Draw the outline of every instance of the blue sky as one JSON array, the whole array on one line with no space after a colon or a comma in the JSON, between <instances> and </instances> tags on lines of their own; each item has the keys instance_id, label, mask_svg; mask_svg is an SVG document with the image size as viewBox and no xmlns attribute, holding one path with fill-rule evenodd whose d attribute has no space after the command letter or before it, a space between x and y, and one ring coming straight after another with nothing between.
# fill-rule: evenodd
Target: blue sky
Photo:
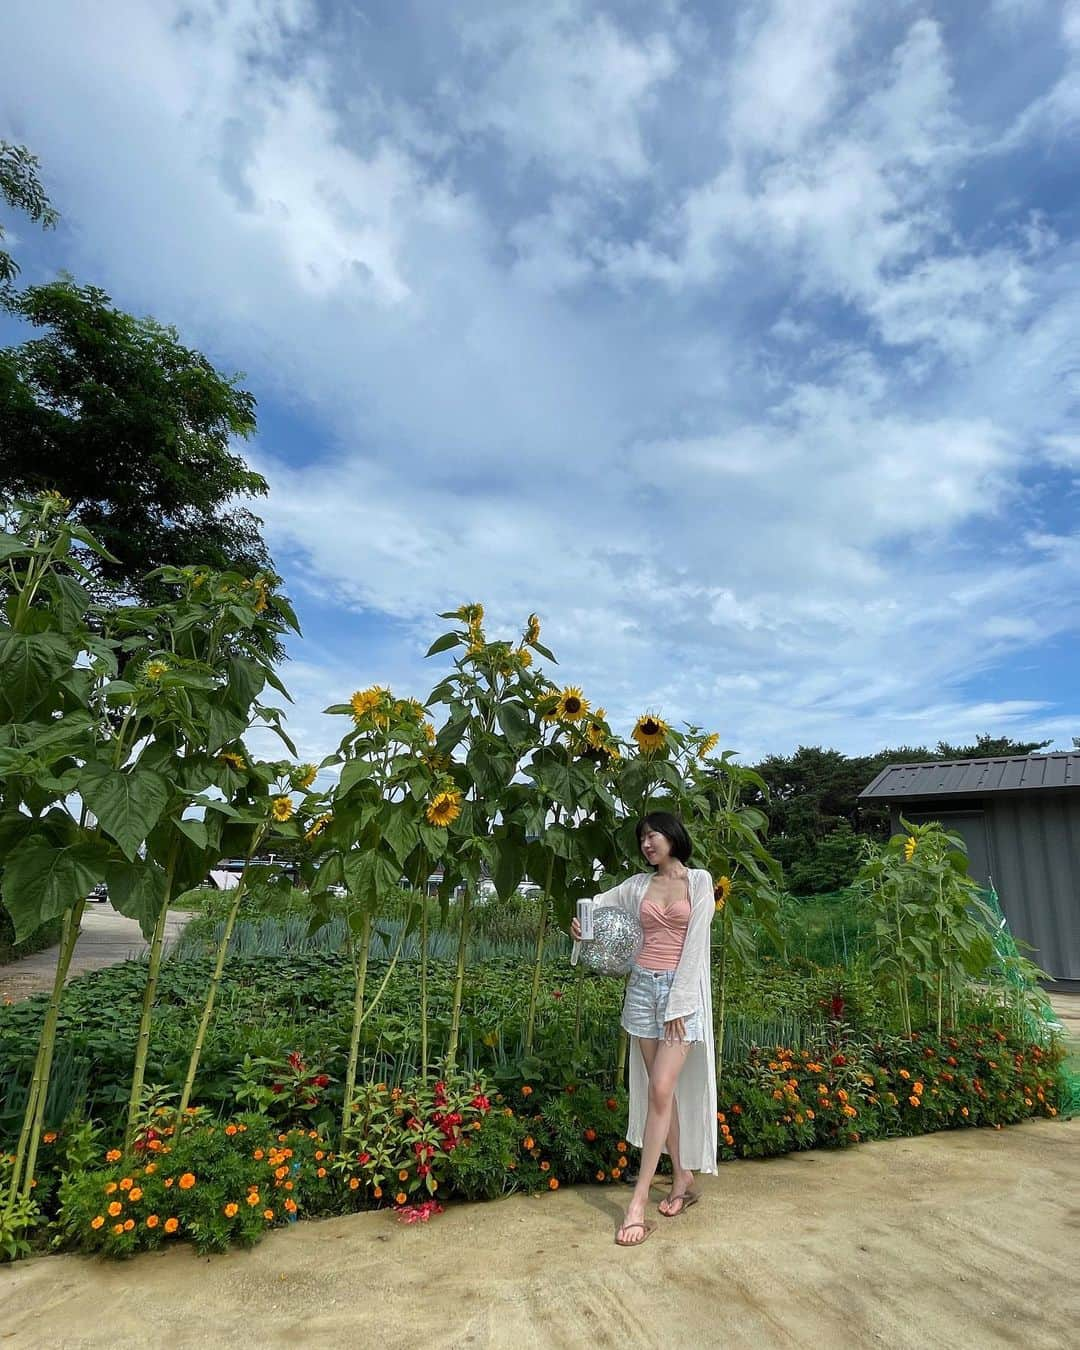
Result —
<instances>
[{"instance_id":1,"label":"blue sky","mask_svg":"<svg viewBox=\"0 0 1080 1350\"><path fill-rule=\"evenodd\" d=\"M285 0L102 5L8 1L0 50L0 134L33 148L63 223L49 235L9 222L27 282L65 269L108 290L120 306L173 323L224 370L242 370L259 403L260 432L244 451L271 482L265 532L305 626L285 677L297 700L290 724L307 756L327 750L338 730L320 709L375 680L423 698L443 667L422 659L443 609L482 599L492 635L512 633L536 609L560 666L625 731L645 708L711 728L748 758L817 743L852 752L994 732L1070 746L1080 720L1074 673L1080 570L1080 249L1080 2L1032 0L969 4L770 0L719 6L677 0L338 4Z\"/></svg>"}]
</instances>

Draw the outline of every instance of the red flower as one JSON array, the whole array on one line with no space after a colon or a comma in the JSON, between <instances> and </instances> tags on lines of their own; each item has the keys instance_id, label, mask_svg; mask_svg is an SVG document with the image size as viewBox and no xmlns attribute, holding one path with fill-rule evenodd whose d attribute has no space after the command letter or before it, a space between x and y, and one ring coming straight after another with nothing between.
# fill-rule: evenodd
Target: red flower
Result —
<instances>
[{"instance_id":1,"label":"red flower","mask_svg":"<svg viewBox=\"0 0 1080 1350\"><path fill-rule=\"evenodd\" d=\"M489 1099L482 1094L478 1094L472 1100L471 1105L478 1110L482 1112L486 1112L490 1110L491 1104Z\"/></svg>"},{"instance_id":2,"label":"red flower","mask_svg":"<svg viewBox=\"0 0 1080 1350\"><path fill-rule=\"evenodd\" d=\"M299 1053L294 1051L289 1053L287 1057L287 1061L292 1068L297 1071L301 1071L304 1067L304 1062Z\"/></svg>"},{"instance_id":3,"label":"red flower","mask_svg":"<svg viewBox=\"0 0 1080 1350\"><path fill-rule=\"evenodd\" d=\"M320 1088L324 1088L328 1086L330 1082L329 1076L325 1074L320 1074L314 1078L313 1083Z\"/></svg>"},{"instance_id":4,"label":"red flower","mask_svg":"<svg viewBox=\"0 0 1080 1350\"><path fill-rule=\"evenodd\" d=\"M564 995L564 991L560 990L552 990L552 997L557 1000L560 1000Z\"/></svg>"},{"instance_id":5,"label":"red flower","mask_svg":"<svg viewBox=\"0 0 1080 1350\"><path fill-rule=\"evenodd\" d=\"M271 1091L276 1094L280 1094L283 1090L283 1084L276 1082L271 1085Z\"/></svg>"},{"instance_id":6,"label":"red flower","mask_svg":"<svg viewBox=\"0 0 1080 1350\"><path fill-rule=\"evenodd\" d=\"M366 1152L360 1152L357 1156L358 1162L362 1165L366 1165L370 1160L370 1154Z\"/></svg>"},{"instance_id":7,"label":"red flower","mask_svg":"<svg viewBox=\"0 0 1080 1350\"><path fill-rule=\"evenodd\" d=\"M847 1063L847 1058L841 1053L834 1055L831 1062L835 1066L845 1066Z\"/></svg>"}]
</instances>

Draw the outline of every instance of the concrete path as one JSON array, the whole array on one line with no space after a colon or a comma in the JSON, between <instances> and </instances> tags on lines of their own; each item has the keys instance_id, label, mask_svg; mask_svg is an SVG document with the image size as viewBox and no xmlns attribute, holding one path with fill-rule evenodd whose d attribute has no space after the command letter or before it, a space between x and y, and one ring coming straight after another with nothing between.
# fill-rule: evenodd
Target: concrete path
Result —
<instances>
[{"instance_id":1,"label":"concrete path","mask_svg":"<svg viewBox=\"0 0 1080 1350\"><path fill-rule=\"evenodd\" d=\"M149 949L137 922L120 915L108 902L86 904L69 977L110 966L140 955ZM0 1001L6 999L16 1001L37 993L51 991L60 947L55 946L0 967ZM186 911L171 911L167 917L166 950L192 916Z\"/></svg>"},{"instance_id":2,"label":"concrete path","mask_svg":"<svg viewBox=\"0 0 1080 1350\"><path fill-rule=\"evenodd\" d=\"M770 1350L774 1347L993 1350L1065 1350L1078 1344L1080 1296L1076 1246L1080 1230L1080 1121L1035 1121L1003 1130L975 1129L721 1166L720 1177L703 1179L704 1200L683 1217L664 1222L641 1249L619 1250L612 1242L626 1188L583 1187L483 1204L456 1204L427 1225L402 1226L389 1211L299 1224L271 1234L254 1250L200 1259L185 1245L119 1263L78 1256L43 1257L0 1270L0 1320L4 1347L114 1350L380 1346L384 1350L445 1350L460 1347L567 1350L601 1347L722 1347L726 1350Z\"/></svg>"}]
</instances>

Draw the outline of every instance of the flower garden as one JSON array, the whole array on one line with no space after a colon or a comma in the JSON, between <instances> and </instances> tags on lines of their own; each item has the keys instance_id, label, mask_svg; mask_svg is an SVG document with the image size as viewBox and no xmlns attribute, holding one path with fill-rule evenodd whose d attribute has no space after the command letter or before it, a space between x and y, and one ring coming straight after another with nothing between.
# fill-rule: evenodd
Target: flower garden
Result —
<instances>
[{"instance_id":1,"label":"flower garden","mask_svg":"<svg viewBox=\"0 0 1080 1350\"><path fill-rule=\"evenodd\" d=\"M0 631L0 857L4 903L21 943L49 922L63 925L53 992L0 1011L0 1249L8 1259L56 1247L123 1255L182 1240L205 1252L254 1243L268 1229L306 1217L386 1206L406 1222L427 1222L449 1201L618 1181L635 1165L624 1137L627 1044L617 1025L622 983L571 971L565 934L574 902L638 868L633 824L647 808L678 810L717 886L713 946L721 1161L949 1129L1006 1125L1074 1109L1061 1044L1042 1019L1036 967L998 942L996 917L968 874L961 840L932 823L870 848L848 906L855 922L842 962L813 947L813 915L791 902L768 846L765 785L702 727L675 728L647 710L624 739L579 686L556 683L535 615L512 640L488 637L480 604L462 605L428 654L449 664L423 701L371 686L326 709L342 730L337 750L318 765L299 763L285 728L277 653L297 622L275 579L170 567L156 576L164 600L157 607L96 603L81 558L100 547L53 495L20 504L1 535L5 605ZM116 909L141 922L149 957L65 983L88 891L104 882ZM173 904L204 902L176 953L164 953L165 920ZM245 859L238 887L210 898L199 888L221 858ZM268 734L279 738L283 758L256 757ZM262 863L270 848L289 868Z\"/></svg>"}]
</instances>

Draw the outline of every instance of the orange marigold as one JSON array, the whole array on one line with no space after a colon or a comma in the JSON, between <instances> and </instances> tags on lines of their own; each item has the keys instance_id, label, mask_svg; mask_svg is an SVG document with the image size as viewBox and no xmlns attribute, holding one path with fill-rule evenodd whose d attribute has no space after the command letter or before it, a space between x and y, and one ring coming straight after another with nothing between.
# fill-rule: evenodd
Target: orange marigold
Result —
<instances>
[{"instance_id":1,"label":"orange marigold","mask_svg":"<svg viewBox=\"0 0 1080 1350\"><path fill-rule=\"evenodd\" d=\"M105 1221L104 1216L98 1215L92 1220L90 1225L92 1229L96 1230L102 1227Z\"/></svg>"},{"instance_id":2,"label":"orange marigold","mask_svg":"<svg viewBox=\"0 0 1080 1350\"><path fill-rule=\"evenodd\" d=\"M194 1173L186 1172L179 1179L179 1187L184 1190L190 1189L196 1185L196 1177Z\"/></svg>"},{"instance_id":3,"label":"orange marigold","mask_svg":"<svg viewBox=\"0 0 1080 1350\"><path fill-rule=\"evenodd\" d=\"M146 1217L146 1226L151 1229L156 1228L159 1223L159 1216L156 1214L152 1214Z\"/></svg>"},{"instance_id":4,"label":"orange marigold","mask_svg":"<svg viewBox=\"0 0 1080 1350\"><path fill-rule=\"evenodd\" d=\"M171 1217L166 1220L164 1227L165 1232L170 1234L176 1232L179 1226L179 1221L176 1217Z\"/></svg>"}]
</instances>

